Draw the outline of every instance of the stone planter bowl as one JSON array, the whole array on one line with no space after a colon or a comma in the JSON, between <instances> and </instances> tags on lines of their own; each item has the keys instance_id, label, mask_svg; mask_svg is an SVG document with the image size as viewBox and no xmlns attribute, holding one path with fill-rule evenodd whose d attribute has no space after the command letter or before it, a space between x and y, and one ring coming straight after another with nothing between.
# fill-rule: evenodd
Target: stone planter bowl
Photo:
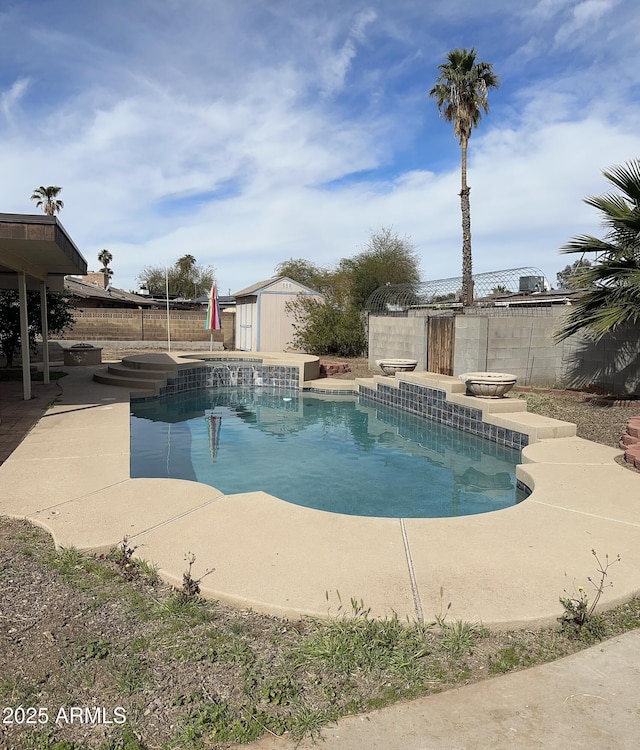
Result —
<instances>
[{"instance_id":1,"label":"stone planter bowl","mask_svg":"<svg viewBox=\"0 0 640 750\"><path fill-rule=\"evenodd\" d=\"M411 359L380 359L376 361L376 365L379 366L385 375L392 376L397 372L410 372L414 370L417 365L417 360Z\"/></svg>"},{"instance_id":2,"label":"stone planter bowl","mask_svg":"<svg viewBox=\"0 0 640 750\"><path fill-rule=\"evenodd\" d=\"M479 397L492 398L502 398L514 386L517 381L517 376L512 374L491 372L472 372L459 375L459 379L464 382L467 388L467 394Z\"/></svg>"}]
</instances>

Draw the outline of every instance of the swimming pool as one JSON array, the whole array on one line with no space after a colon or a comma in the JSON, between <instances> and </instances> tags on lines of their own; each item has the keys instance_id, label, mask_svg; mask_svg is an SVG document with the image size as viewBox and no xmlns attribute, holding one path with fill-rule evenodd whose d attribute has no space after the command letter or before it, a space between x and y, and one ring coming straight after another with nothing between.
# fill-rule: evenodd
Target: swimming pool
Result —
<instances>
[{"instance_id":1,"label":"swimming pool","mask_svg":"<svg viewBox=\"0 0 640 750\"><path fill-rule=\"evenodd\" d=\"M520 461L520 451L371 401L363 397L311 395L304 391L261 388L217 388L184 393L131 405L131 477L172 477L203 482L229 494L261 490L292 503L331 512L365 516L404 518L463 516L503 509L523 499L516 487L515 467Z\"/></svg>"}]
</instances>

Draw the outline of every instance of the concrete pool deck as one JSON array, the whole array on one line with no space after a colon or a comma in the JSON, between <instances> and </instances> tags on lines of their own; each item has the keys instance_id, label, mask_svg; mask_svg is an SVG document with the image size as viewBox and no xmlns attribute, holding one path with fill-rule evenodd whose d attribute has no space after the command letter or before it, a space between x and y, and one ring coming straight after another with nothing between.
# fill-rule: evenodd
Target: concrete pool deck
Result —
<instances>
[{"instance_id":1,"label":"concrete pool deck","mask_svg":"<svg viewBox=\"0 0 640 750\"><path fill-rule=\"evenodd\" d=\"M123 388L100 385L91 380L95 368L69 368L69 375L59 382L62 393L0 467L0 513L32 520L51 532L56 543L91 549L109 548L127 535L143 557L158 563L164 575L179 584L187 551L196 554L195 576L215 568L202 582L207 595L276 614L328 613L327 590L334 613L338 605L334 593L360 598L378 614L396 613L414 620L419 600L426 621L441 610L440 585L444 590L444 607L451 600L450 621L460 618L502 627L551 623L559 613L558 596L596 574L591 549L623 560L610 571L615 588L606 590L603 603L608 606L639 591L640 477L612 461L620 451L570 437L541 441L526 449L521 472L535 492L517 507L485 516L405 522L335 516L290 505L260 493L226 498L211 488L176 480L129 479L129 394ZM345 750L455 750L551 747L635 748L640 731L640 634L636 630L556 662L343 720L323 731L323 747ZM15 406L15 422L5 419L6 403L0 403L0 435L34 424L36 401ZM267 736L254 745L261 750L309 750L316 745ZM58 385L34 386L41 405L58 395Z\"/></svg>"},{"instance_id":2,"label":"concrete pool deck","mask_svg":"<svg viewBox=\"0 0 640 750\"><path fill-rule=\"evenodd\" d=\"M129 390L93 382L94 368L72 368L60 384L62 394L0 468L0 513L28 519L48 530L57 545L104 551L128 537L138 555L156 564L165 580L180 586L187 553L195 554L194 576L213 571L202 580L203 594L243 607L290 617L326 615L354 596L380 617L394 612L401 618L431 620L451 602L449 618L480 622L492 628L533 627L553 623L561 612L558 597L574 591L596 573L592 548L602 557L623 558L610 573L615 586L605 591L602 604L608 607L640 591L640 476L613 461L621 451L572 437L541 440L526 448L517 475L534 491L530 497L512 508L487 514L443 519L398 519L358 517L327 513L293 505L259 491L227 496L213 488L182 480L129 478Z\"/></svg>"}]
</instances>

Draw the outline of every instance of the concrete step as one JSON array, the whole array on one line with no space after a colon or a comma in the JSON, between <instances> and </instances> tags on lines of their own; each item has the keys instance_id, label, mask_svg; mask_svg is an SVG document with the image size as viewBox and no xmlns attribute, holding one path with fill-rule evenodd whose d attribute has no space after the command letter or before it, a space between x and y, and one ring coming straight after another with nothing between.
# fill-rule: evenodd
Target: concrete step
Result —
<instances>
[{"instance_id":1,"label":"concrete step","mask_svg":"<svg viewBox=\"0 0 640 750\"><path fill-rule=\"evenodd\" d=\"M128 355L123 358L121 364L126 367L134 369L170 372L174 372L183 367L194 366L187 361L180 361L170 354L160 352L158 353L149 353L138 355Z\"/></svg>"},{"instance_id":2,"label":"concrete step","mask_svg":"<svg viewBox=\"0 0 640 750\"><path fill-rule=\"evenodd\" d=\"M139 378L147 380L166 380L167 376L167 372L164 370L151 370L135 368L128 365L124 362L119 363L109 364L107 368L108 373L112 374L119 377L126 377Z\"/></svg>"},{"instance_id":3,"label":"concrete step","mask_svg":"<svg viewBox=\"0 0 640 750\"><path fill-rule=\"evenodd\" d=\"M122 376L111 373L106 369L96 371L93 377L94 381L104 384L132 389L146 391L143 393L136 393L137 396L144 395L157 395L160 389L166 382L166 378L158 379L144 379L135 376L131 377Z\"/></svg>"}]
</instances>

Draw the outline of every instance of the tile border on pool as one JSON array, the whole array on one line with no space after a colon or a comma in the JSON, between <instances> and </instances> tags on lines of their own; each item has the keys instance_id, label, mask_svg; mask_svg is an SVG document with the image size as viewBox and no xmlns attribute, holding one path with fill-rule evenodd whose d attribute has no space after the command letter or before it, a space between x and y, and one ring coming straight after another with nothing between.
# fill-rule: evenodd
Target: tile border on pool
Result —
<instances>
[{"instance_id":1,"label":"tile border on pool","mask_svg":"<svg viewBox=\"0 0 640 750\"><path fill-rule=\"evenodd\" d=\"M482 409L452 403L448 400L446 391L428 386L400 381L392 386L377 382L376 389L359 383L359 393L371 401L390 407L394 407L468 433L488 439L500 445L520 450L529 444L529 438L527 434L488 423L482 420Z\"/></svg>"}]
</instances>

